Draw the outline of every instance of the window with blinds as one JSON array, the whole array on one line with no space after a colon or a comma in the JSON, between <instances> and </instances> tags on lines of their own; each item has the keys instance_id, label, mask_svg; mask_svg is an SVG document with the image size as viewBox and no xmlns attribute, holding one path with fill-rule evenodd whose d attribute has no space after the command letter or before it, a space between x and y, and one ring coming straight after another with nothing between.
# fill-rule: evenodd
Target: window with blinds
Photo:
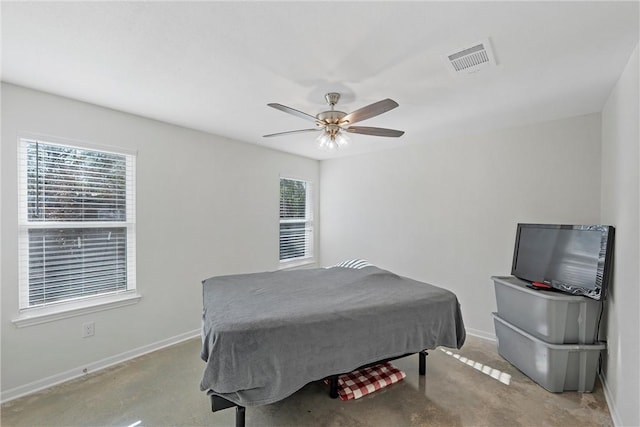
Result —
<instances>
[{"instance_id":1,"label":"window with blinds","mask_svg":"<svg viewBox=\"0 0 640 427\"><path fill-rule=\"evenodd\" d=\"M280 178L280 227L279 250L280 261L285 262L304 259L313 257L313 233L311 191L311 182L286 178Z\"/></svg>"},{"instance_id":2,"label":"window with blinds","mask_svg":"<svg viewBox=\"0 0 640 427\"><path fill-rule=\"evenodd\" d=\"M120 153L27 139L22 139L19 148L19 252L20 274L20 309L27 309L92 297L135 290L135 156L130 153Z\"/></svg>"}]
</instances>

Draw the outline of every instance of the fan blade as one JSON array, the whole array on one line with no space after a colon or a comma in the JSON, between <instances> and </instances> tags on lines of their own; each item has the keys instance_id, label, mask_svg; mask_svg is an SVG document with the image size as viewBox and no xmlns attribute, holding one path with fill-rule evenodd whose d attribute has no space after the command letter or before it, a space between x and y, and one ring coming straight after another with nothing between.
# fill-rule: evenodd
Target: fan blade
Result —
<instances>
[{"instance_id":1,"label":"fan blade","mask_svg":"<svg viewBox=\"0 0 640 427\"><path fill-rule=\"evenodd\" d=\"M304 119L314 121L312 122L317 122L318 120L316 117L303 112L281 104L277 103L270 103L266 105L279 110L296 116Z\"/></svg>"},{"instance_id":2,"label":"fan blade","mask_svg":"<svg viewBox=\"0 0 640 427\"><path fill-rule=\"evenodd\" d=\"M263 135L263 137L270 137L286 135L291 134L301 133L310 132L314 132L322 130L322 128L316 128L314 129L305 129L289 131L276 133L271 134Z\"/></svg>"},{"instance_id":3,"label":"fan blade","mask_svg":"<svg viewBox=\"0 0 640 427\"><path fill-rule=\"evenodd\" d=\"M374 103L359 109L346 115L340 121L340 125L347 122L350 124L365 120L391 110L399 106L399 104L392 100L388 98L387 99Z\"/></svg>"},{"instance_id":4,"label":"fan blade","mask_svg":"<svg viewBox=\"0 0 640 427\"><path fill-rule=\"evenodd\" d=\"M391 137L398 137L402 136L405 132L403 131L385 128L356 126L353 126L343 129L347 131L347 132L361 134L376 136Z\"/></svg>"}]
</instances>

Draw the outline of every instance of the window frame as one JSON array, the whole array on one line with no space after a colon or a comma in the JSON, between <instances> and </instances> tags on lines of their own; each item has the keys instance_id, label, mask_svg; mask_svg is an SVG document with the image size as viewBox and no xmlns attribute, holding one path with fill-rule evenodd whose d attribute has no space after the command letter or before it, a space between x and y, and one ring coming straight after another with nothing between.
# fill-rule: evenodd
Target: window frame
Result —
<instances>
[{"instance_id":1,"label":"window frame","mask_svg":"<svg viewBox=\"0 0 640 427\"><path fill-rule=\"evenodd\" d=\"M309 180L297 178L293 178L289 176L281 175L279 178L279 201L281 201L282 196L280 184L284 180L303 182L305 185L305 219L284 219L280 217L280 211L278 215L279 221L278 233L279 252L279 269L285 269L315 263L315 239L313 190L313 182ZM305 244L305 255L301 257L282 259L280 257L281 240L282 234L280 226L283 224L296 224L303 223L309 230Z\"/></svg>"},{"instance_id":2,"label":"window frame","mask_svg":"<svg viewBox=\"0 0 640 427\"><path fill-rule=\"evenodd\" d=\"M60 319L137 303L141 298L137 291L136 276L136 170L137 152L118 147L102 145L42 135L28 134L20 134L17 141L18 173L18 315L12 322L18 327L28 326ZM126 217L124 221L33 221L28 218L28 206L27 145L34 142L55 146L74 148L87 151L100 152L126 157L126 178ZM37 305L29 305L29 265L30 261L29 230L38 229L70 229L75 228L88 229L101 227L117 227L126 229L127 272L126 276L127 288L123 290L83 296Z\"/></svg>"}]
</instances>

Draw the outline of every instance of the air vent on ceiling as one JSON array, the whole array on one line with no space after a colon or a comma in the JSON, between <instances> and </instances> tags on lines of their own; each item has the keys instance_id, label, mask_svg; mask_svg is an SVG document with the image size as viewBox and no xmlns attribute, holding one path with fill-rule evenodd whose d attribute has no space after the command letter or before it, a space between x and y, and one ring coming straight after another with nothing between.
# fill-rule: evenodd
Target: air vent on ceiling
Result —
<instances>
[{"instance_id":1,"label":"air vent on ceiling","mask_svg":"<svg viewBox=\"0 0 640 427\"><path fill-rule=\"evenodd\" d=\"M487 39L466 48L446 55L445 57L450 70L456 74L462 73L464 74L473 73L488 65L496 65L495 57L494 57L489 40Z\"/></svg>"}]
</instances>

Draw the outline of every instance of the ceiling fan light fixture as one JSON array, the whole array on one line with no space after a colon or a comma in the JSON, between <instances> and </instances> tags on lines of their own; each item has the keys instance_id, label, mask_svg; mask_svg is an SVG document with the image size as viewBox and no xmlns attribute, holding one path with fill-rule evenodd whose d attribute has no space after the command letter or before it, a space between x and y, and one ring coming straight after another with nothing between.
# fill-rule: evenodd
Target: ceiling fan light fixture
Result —
<instances>
[{"instance_id":1,"label":"ceiling fan light fixture","mask_svg":"<svg viewBox=\"0 0 640 427\"><path fill-rule=\"evenodd\" d=\"M349 139L347 135L340 131L340 129L334 130L327 129L316 139L318 143L319 148L325 150L335 150L341 148L345 146L349 143Z\"/></svg>"},{"instance_id":2,"label":"ceiling fan light fixture","mask_svg":"<svg viewBox=\"0 0 640 427\"><path fill-rule=\"evenodd\" d=\"M334 140L340 149L341 148L347 145L350 141L349 137L343 132L341 131L335 135Z\"/></svg>"},{"instance_id":3,"label":"ceiling fan light fixture","mask_svg":"<svg viewBox=\"0 0 640 427\"><path fill-rule=\"evenodd\" d=\"M324 132L316 139L318 143L318 147L323 150L333 150L337 148L337 144L331 138L328 133Z\"/></svg>"}]
</instances>

